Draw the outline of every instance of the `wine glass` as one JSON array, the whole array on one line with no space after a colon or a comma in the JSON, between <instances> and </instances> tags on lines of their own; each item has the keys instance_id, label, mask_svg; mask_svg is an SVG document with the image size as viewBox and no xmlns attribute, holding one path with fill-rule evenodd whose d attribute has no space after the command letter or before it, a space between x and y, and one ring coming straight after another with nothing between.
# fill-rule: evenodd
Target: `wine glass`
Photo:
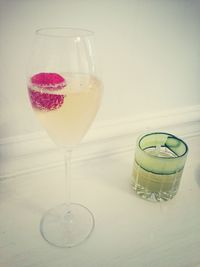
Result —
<instances>
[{"instance_id":1,"label":"wine glass","mask_svg":"<svg viewBox=\"0 0 200 267\"><path fill-rule=\"evenodd\" d=\"M75 146L78 145L90 126L95 117L100 105L102 93L102 84L97 75L93 49L94 36L93 32L84 29L66 28L44 28L36 31L34 43L27 72L27 87L30 101L33 109L36 116L51 138L64 153L66 172L66 199L65 203L51 209L44 214L41 220L40 229L42 235L47 242L58 247L72 247L79 244L89 237L94 227L94 216L87 208L80 204L70 202L70 187L71 153Z\"/></svg>"}]
</instances>

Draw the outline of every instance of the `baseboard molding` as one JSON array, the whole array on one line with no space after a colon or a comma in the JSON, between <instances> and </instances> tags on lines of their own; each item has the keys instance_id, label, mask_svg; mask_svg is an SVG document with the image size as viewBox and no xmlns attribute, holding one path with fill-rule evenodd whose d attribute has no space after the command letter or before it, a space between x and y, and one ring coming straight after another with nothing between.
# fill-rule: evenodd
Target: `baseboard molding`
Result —
<instances>
[{"instance_id":1,"label":"baseboard molding","mask_svg":"<svg viewBox=\"0 0 200 267\"><path fill-rule=\"evenodd\" d=\"M73 152L73 161L78 162L94 158L101 157L133 150L135 146L136 139L140 134L151 131L164 131L172 133L179 136L184 139L191 138L200 135L200 105L195 106L170 110L159 113L138 115L131 118L119 119L110 121L96 122L90 130L80 146ZM56 147L46 134L43 132L36 132L36 133L19 136L0 139L1 158L0 169L0 180L19 176L30 172L39 171L48 168L53 168L63 164L63 160L62 155L58 152Z\"/></svg>"}]
</instances>

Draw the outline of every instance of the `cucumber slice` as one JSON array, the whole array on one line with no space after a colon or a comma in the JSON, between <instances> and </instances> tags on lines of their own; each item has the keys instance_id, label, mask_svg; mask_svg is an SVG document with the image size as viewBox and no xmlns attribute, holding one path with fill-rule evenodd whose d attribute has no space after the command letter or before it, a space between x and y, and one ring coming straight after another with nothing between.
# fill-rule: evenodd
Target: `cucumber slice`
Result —
<instances>
[{"instance_id":1,"label":"cucumber slice","mask_svg":"<svg viewBox=\"0 0 200 267\"><path fill-rule=\"evenodd\" d=\"M187 145L183 141L176 137L170 134L160 132L148 134L144 136L139 140L138 145L136 152L135 159L138 165L145 170L152 173L162 175L168 175L173 174L182 170L186 159L187 149ZM152 148L158 148L157 153L152 153ZM165 149L162 148L167 148L168 151L171 152L171 156ZM159 151L159 147L163 149L163 151ZM148 149L151 149L151 153L148 152Z\"/></svg>"},{"instance_id":2,"label":"cucumber slice","mask_svg":"<svg viewBox=\"0 0 200 267\"><path fill-rule=\"evenodd\" d=\"M160 170L154 170L156 169L149 166L145 166L145 167L138 163L137 160L135 160L136 164L142 169L147 172L158 175L171 175L181 171L181 169L182 171L184 167L182 167L179 169L171 171L169 170L163 169L159 171Z\"/></svg>"},{"instance_id":3,"label":"cucumber slice","mask_svg":"<svg viewBox=\"0 0 200 267\"><path fill-rule=\"evenodd\" d=\"M181 141L177 138L171 136L170 135L167 139L165 144L169 147L171 148L174 147L172 148L177 147L181 144Z\"/></svg>"}]
</instances>

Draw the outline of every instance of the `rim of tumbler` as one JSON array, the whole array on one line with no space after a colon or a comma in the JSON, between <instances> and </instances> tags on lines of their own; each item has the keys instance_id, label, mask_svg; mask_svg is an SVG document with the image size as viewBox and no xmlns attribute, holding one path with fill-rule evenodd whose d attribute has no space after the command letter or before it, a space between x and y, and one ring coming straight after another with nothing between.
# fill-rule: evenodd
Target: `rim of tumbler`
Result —
<instances>
[{"instance_id":1,"label":"rim of tumbler","mask_svg":"<svg viewBox=\"0 0 200 267\"><path fill-rule=\"evenodd\" d=\"M152 155L146 152L144 148L143 150L141 147L141 143L142 139L143 139L148 136L151 135L162 134L167 135L180 141L185 147L185 152L181 155L177 155L177 156L173 158L174 157L165 157L163 158L164 160L169 159L174 159L174 160L178 158L184 157L187 154L188 150L188 145L181 139L172 134L164 132L151 132L153 133L148 133L139 137L138 144L138 148L143 152L150 157L155 158L159 158L155 155ZM162 157L158 157L161 159L162 159Z\"/></svg>"},{"instance_id":2,"label":"rim of tumbler","mask_svg":"<svg viewBox=\"0 0 200 267\"><path fill-rule=\"evenodd\" d=\"M94 34L94 32L87 29L80 28L66 27L43 27L45 28L40 28L35 31L36 35L47 37L67 38L84 37L89 36L93 36Z\"/></svg>"}]
</instances>

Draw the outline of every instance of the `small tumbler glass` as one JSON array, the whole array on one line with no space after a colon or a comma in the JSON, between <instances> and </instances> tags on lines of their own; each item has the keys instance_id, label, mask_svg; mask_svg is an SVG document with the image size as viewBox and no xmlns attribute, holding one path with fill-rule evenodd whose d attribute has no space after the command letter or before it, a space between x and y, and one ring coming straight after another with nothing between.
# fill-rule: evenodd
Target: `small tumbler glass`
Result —
<instances>
[{"instance_id":1,"label":"small tumbler glass","mask_svg":"<svg viewBox=\"0 0 200 267\"><path fill-rule=\"evenodd\" d=\"M178 190L186 159L188 152L188 146L184 141L173 135L168 133L159 132L155 132L144 135L138 139L136 146L135 159L133 168L132 181L132 185L136 193L143 198L154 201L166 201L173 198L176 194Z\"/></svg>"}]
</instances>

